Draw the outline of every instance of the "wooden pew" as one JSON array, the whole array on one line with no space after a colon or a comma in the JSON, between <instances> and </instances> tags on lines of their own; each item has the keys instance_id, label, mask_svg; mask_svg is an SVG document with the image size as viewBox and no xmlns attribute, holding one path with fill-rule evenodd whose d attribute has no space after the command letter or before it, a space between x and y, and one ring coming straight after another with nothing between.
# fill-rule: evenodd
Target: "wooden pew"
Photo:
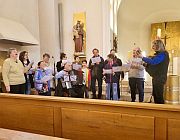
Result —
<instances>
[{"instance_id":1,"label":"wooden pew","mask_svg":"<svg viewBox=\"0 0 180 140\"><path fill-rule=\"evenodd\" d=\"M180 134L180 105L167 105L144 103L135 103L119 101L96 100L92 99L78 99L74 98L62 97L48 97L33 95L0 94L0 127L5 128L40 134L65 138L79 140L83 139L84 140L130 140L179 140Z\"/></svg>"},{"instance_id":2,"label":"wooden pew","mask_svg":"<svg viewBox=\"0 0 180 140\"><path fill-rule=\"evenodd\" d=\"M37 134L30 133L17 131L13 130L4 129L0 128L0 140L64 140L66 139L54 137L41 135Z\"/></svg>"}]
</instances>

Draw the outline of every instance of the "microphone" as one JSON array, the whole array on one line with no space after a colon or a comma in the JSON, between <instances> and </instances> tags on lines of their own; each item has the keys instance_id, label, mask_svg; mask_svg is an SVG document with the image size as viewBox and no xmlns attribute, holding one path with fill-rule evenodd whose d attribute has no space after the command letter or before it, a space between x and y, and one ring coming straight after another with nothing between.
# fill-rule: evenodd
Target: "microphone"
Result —
<instances>
[{"instance_id":1,"label":"microphone","mask_svg":"<svg viewBox=\"0 0 180 140\"><path fill-rule=\"evenodd\" d=\"M55 58L56 57L52 56L52 59L55 64Z\"/></svg>"}]
</instances>

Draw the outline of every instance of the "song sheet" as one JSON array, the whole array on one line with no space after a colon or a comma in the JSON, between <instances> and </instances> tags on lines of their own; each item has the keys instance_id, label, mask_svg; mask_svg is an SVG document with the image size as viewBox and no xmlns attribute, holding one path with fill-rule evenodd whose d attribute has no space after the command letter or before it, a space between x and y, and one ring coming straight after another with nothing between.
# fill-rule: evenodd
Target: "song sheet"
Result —
<instances>
[{"instance_id":1,"label":"song sheet","mask_svg":"<svg viewBox=\"0 0 180 140\"><path fill-rule=\"evenodd\" d=\"M101 62L101 58L99 57L93 57L95 58L91 58L92 63L94 64L100 62Z\"/></svg>"}]
</instances>

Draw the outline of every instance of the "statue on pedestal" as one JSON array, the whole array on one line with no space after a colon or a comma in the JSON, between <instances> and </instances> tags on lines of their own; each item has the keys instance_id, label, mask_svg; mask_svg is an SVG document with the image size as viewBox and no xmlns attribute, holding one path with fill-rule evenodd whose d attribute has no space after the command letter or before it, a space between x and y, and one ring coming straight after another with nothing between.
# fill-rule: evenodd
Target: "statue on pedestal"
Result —
<instances>
[{"instance_id":1,"label":"statue on pedestal","mask_svg":"<svg viewBox=\"0 0 180 140\"><path fill-rule=\"evenodd\" d=\"M75 38L73 38L75 45L75 53L83 53L84 45L84 35L85 35L84 31L83 27L84 29L84 25L85 24L81 23L81 21L77 21L76 25L73 26L73 37Z\"/></svg>"},{"instance_id":2,"label":"statue on pedestal","mask_svg":"<svg viewBox=\"0 0 180 140\"><path fill-rule=\"evenodd\" d=\"M117 37L114 37L113 42L113 48L117 54L117 49L118 41Z\"/></svg>"}]
</instances>

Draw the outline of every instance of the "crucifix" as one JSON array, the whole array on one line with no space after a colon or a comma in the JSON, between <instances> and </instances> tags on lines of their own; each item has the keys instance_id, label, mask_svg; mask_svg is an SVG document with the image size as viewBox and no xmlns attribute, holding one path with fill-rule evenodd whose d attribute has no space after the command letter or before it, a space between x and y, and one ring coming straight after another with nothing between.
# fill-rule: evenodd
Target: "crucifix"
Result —
<instances>
[{"instance_id":1,"label":"crucifix","mask_svg":"<svg viewBox=\"0 0 180 140\"><path fill-rule=\"evenodd\" d=\"M167 41L167 39L171 38L167 36L166 30L167 26L167 22L164 22L165 27L164 25L165 29L165 36L162 38L160 39L164 39L164 43L166 47Z\"/></svg>"}]
</instances>

